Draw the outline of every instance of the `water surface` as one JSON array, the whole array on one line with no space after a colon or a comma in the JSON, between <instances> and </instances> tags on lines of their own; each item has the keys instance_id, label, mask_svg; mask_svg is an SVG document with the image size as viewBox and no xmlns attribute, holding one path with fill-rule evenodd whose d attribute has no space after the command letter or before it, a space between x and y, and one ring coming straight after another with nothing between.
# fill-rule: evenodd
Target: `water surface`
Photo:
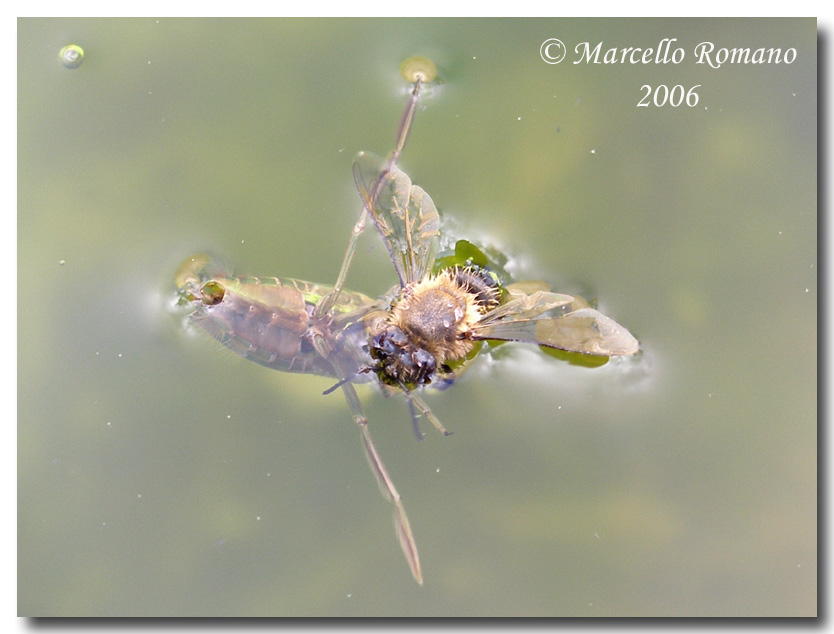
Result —
<instances>
[{"instance_id":1,"label":"water surface","mask_svg":"<svg viewBox=\"0 0 834 634\"><path fill-rule=\"evenodd\" d=\"M26 19L19 22L18 350L19 612L26 615L808 615L816 612L817 235L816 230L816 25L814 20L315 20ZM352 157L358 150L389 151L405 97L398 63L413 53L435 58L445 83L423 104L401 166L438 204L450 235L492 243L511 255L518 276L545 279L560 291L586 295L641 340L643 356L591 369L564 363L528 346L503 346L493 359L484 358L452 388L426 397L453 436L444 439L427 425L425 442L415 441L404 402L362 390L375 441L406 503L422 559L425 587L414 584L394 538L388 506L379 496L341 396L320 396L329 379L281 374L233 357L206 338L188 336L169 310L176 266L194 251L211 250L242 274L279 275L332 283L359 206L350 175ZM603 41L603 47L652 46L672 36L690 57L681 65L547 65L538 48L550 36L569 44ZM722 46L797 48L792 65L708 68L691 63L691 49L705 39ZM378 239L363 241L349 286L373 296L396 280ZM643 85L701 85L699 107L636 108ZM74 71L60 65L57 51L70 42L85 48L84 63Z\"/></svg>"}]
</instances>

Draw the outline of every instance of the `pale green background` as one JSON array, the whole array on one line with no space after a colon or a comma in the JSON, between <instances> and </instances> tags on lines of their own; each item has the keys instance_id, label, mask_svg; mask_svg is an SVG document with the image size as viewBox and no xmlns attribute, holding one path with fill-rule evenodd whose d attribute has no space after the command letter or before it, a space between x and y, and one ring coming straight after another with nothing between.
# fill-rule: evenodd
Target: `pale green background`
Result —
<instances>
[{"instance_id":1,"label":"pale green background","mask_svg":"<svg viewBox=\"0 0 834 634\"><path fill-rule=\"evenodd\" d=\"M309 20L29 19L18 22L19 613L34 615L808 615L816 613L817 234L816 195L816 22L812 20ZM406 502L422 558L426 586L414 585L395 540L390 509L378 494L342 397L320 395L331 380L272 372L232 356L204 337L187 337L169 309L177 264L194 251L210 249L245 274L280 275L332 283L359 207L350 170L355 151L388 152L405 98L398 63L415 52L435 58L445 84L424 102L401 165L441 207L449 235L494 243L512 255L520 276L544 278L560 291L585 294L642 340L643 357L588 370L546 356L531 346L504 346L445 392L425 395L454 436L415 441L404 401L362 390L375 440ZM664 37L675 37L688 55L681 65L547 65L539 58L539 45L547 38L652 48ZM793 65L724 67L716 70L694 64L692 48L705 39L724 46L797 48ZM396 279L377 237L363 241L349 286L369 294L384 292ZM637 108L642 84L701 85L698 107ZM70 42L88 53L79 70L63 69L56 52Z\"/></svg>"}]
</instances>

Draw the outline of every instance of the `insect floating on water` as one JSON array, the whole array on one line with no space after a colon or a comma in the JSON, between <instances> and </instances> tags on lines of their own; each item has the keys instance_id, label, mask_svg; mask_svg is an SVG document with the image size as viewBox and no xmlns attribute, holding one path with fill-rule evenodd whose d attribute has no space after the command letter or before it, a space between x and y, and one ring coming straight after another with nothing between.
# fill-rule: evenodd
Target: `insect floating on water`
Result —
<instances>
[{"instance_id":1,"label":"insect floating on water","mask_svg":"<svg viewBox=\"0 0 834 634\"><path fill-rule=\"evenodd\" d=\"M448 385L477 353L480 342L490 340L523 342L579 353L608 357L634 354L640 349L637 340L624 328L575 296L552 292L540 283L503 284L496 273L480 263L467 262L445 265L436 258L440 236L439 214L429 195L396 166L411 129L421 90L437 76L434 64L425 58L408 58L400 68L412 87L397 133L395 148L386 160L362 151L353 160L354 179L363 205L336 281L331 287L287 278L236 278L221 274L204 254L192 256L181 265L175 276L180 305L188 307L190 323L209 333L234 352L272 369L331 377L337 381L329 391L341 388L359 430L364 450L382 493L394 505L396 533L415 580L422 585L423 578L415 540L400 496L375 447L354 384L374 380L386 394L400 391L406 398L415 427L420 416L427 418L440 432L448 433L418 393L426 385ZM398 278L397 286L377 300L344 288L359 236L370 217L388 251Z\"/></svg>"}]
</instances>

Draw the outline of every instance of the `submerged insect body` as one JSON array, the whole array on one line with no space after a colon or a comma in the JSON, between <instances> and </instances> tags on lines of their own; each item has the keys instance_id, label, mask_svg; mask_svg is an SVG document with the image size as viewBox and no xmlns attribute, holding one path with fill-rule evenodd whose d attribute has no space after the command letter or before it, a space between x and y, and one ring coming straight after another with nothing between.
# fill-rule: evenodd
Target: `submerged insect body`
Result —
<instances>
[{"instance_id":1,"label":"submerged insect body","mask_svg":"<svg viewBox=\"0 0 834 634\"><path fill-rule=\"evenodd\" d=\"M377 301L359 293L344 290L328 314L317 316L314 310L320 299L333 291L330 287L288 278L233 278L214 271L208 257L202 253L187 259L177 275L180 303L193 309L188 319L191 324L204 330L234 352L269 368L285 371L341 378L344 372L356 373L372 361L367 352L365 329L359 320L377 305Z\"/></svg>"},{"instance_id":2,"label":"submerged insect body","mask_svg":"<svg viewBox=\"0 0 834 634\"><path fill-rule=\"evenodd\" d=\"M418 60L409 100L398 130L396 147L387 160L361 151L354 160L353 172L363 206L335 285L324 286L287 278L232 278L213 269L206 255L193 256L180 267L176 276L180 304L191 308L190 320L234 352L272 369L328 376L338 380L332 389L341 388L361 435L364 451L383 494L395 506L395 524L400 544L416 581L422 585L422 573L414 537L399 495L373 443L353 383L376 379L386 393L399 389L406 396L416 429L418 412L442 432L448 433L415 391L424 386L449 384L466 361L475 355L480 341L493 340L525 342L579 353L603 356L631 355L639 350L639 343L626 329L591 307L579 297L551 292L544 284L528 282L501 285L496 274L476 264L457 263L434 270L440 234L439 214L430 196L395 165L408 137L423 80L434 75L424 71L426 60ZM387 248L399 280L398 286L378 300L343 288L366 217L370 217Z\"/></svg>"}]
</instances>

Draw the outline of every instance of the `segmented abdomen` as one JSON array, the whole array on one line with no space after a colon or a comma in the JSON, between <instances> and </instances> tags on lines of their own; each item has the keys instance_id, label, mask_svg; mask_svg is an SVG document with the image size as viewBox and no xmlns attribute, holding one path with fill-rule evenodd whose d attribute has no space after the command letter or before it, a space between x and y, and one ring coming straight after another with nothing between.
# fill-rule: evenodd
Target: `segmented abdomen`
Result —
<instances>
[{"instance_id":1,"label":"segmented abdomen","mask_svg":"<svg viewBox=\"0 0 834 634\"><path fill-rule=\"evenodd\" d=\"M274 278L237 278L200 276L181 288L180 292L195 309L190 318L191 323L201 328L234 352L267 367L283 371L321 375L341 379L351 375L370 364L371 360L366 350L367 334L360 318L375 306L376 302L361 294L345 290L328 315L315 317L315 305L329 292L330 288L297 280ZM361 381L369 375L363 374L356 378Z\"/></svg>"}]
</instances>

